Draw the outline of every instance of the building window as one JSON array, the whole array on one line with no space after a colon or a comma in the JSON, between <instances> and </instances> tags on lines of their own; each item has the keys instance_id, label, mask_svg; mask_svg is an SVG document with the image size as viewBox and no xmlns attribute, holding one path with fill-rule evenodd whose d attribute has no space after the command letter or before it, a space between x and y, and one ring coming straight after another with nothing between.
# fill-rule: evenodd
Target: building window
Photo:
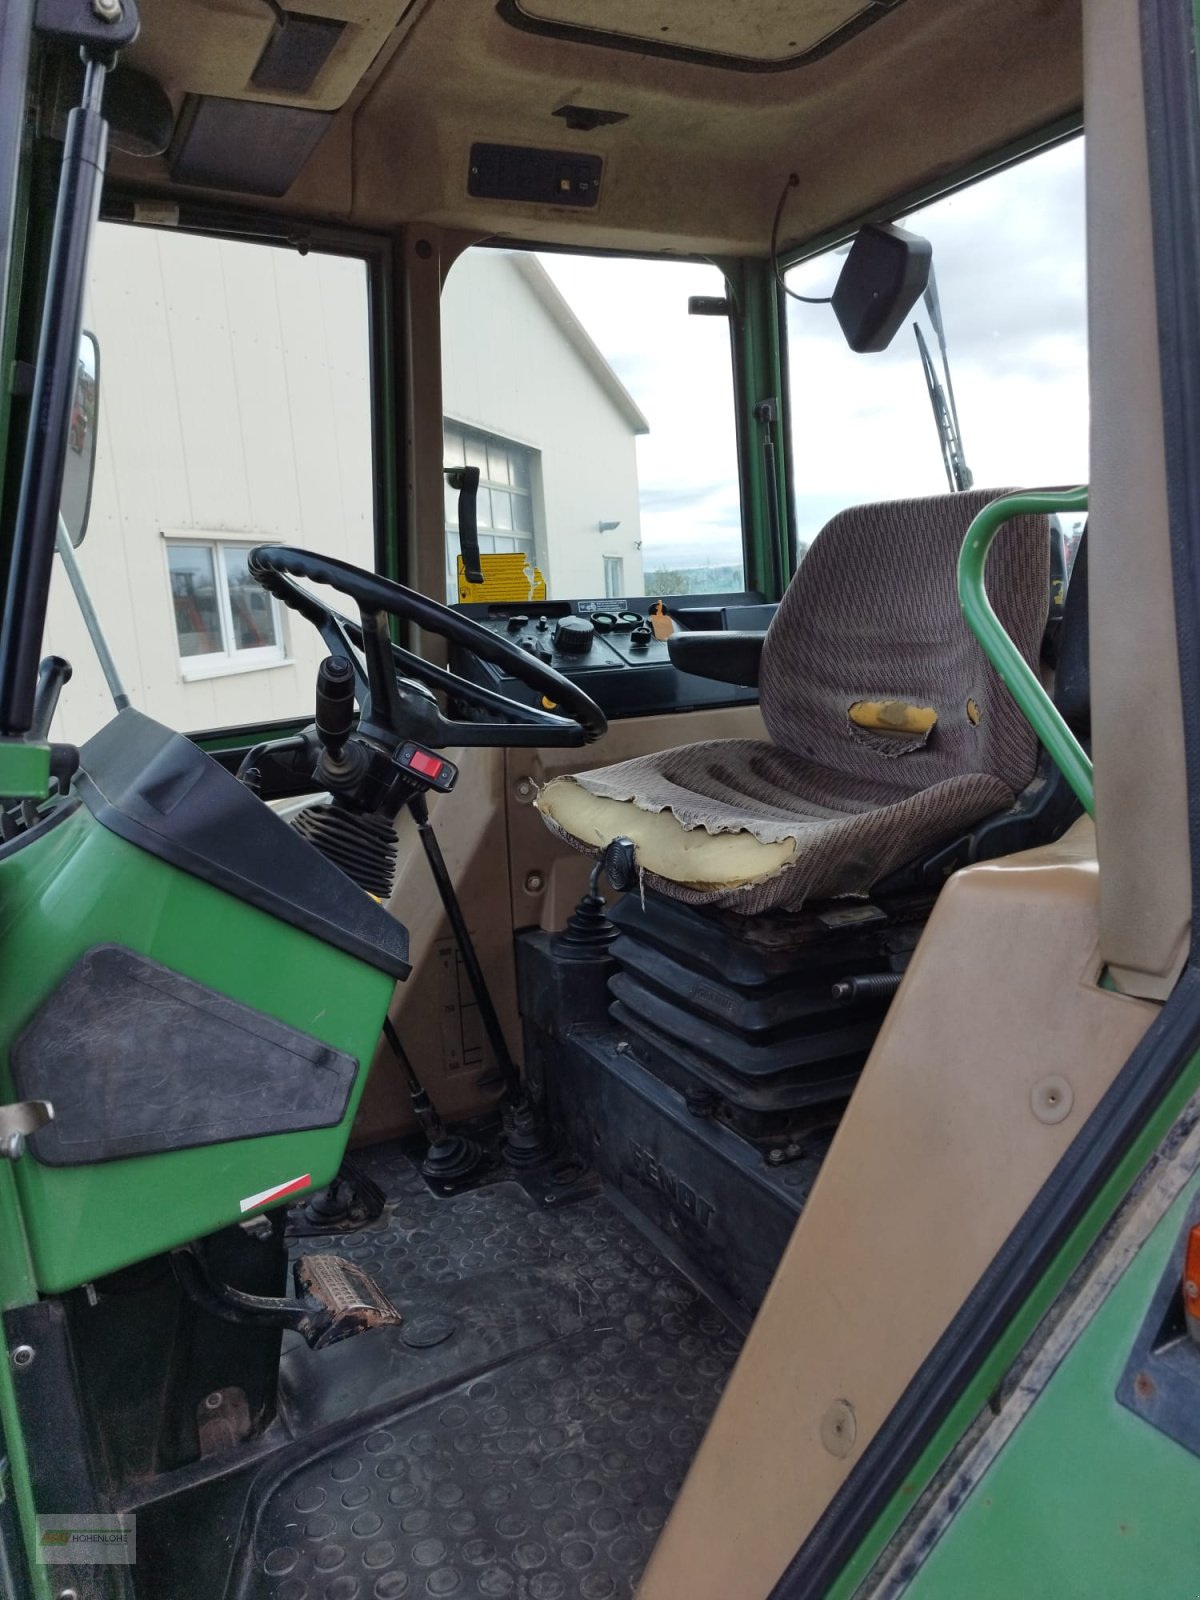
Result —
<instances>
[{"instance_id":1,"label":"building window","mask_svg":"<svg viewBox=\"0 0 1200 1600\"><path fill-rule=\"evenodd\" d=\"M536 560L532 489L533 450L497 436L447 421L444 425L444 466L478 466L480 479L477 502L477 521L481 554L525 552L532 570ZM446 485L445 506L450 599L457 599L458 515L458 491Z\"/></svg>"},{"instance_id":2,"label":"building window","mask_svg":"<svg viewBox=\"0 0 1200 1600\"><path fill-rule=\"evenodd\" d=\"M622 557L616 556L604 556L604 568L605 592L606 598L624 598L625 594L624 579L624 561Z\"/></svg>"},{"instance_id":3,"label":"building window","mask_svg":"<svg viewBox=\"0 0 1200 1600\"><path fill-rule=\"evenodd\" d=\"M240 670L281 662L284 658L283 635L278 603L249 575L248 556L253 546L219 542L187 542L171 540L167 551L176 633L185 677L204 675L207 671Z\"/></svg>"}]
</instances>

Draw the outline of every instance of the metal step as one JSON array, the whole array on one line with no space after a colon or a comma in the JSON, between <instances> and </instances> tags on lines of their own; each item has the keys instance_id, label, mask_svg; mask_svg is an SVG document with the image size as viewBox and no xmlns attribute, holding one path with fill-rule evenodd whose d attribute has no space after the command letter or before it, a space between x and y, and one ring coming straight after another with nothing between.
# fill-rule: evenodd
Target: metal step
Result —
<instances>
[{"instance_id":1,"label":"metal step","mask_svg":"<svg viewBox=\"0 0 1200 1600\"><path fill-rule=\"evenodd\" d=\"M297 1300L309 1314L297 1328L311 1348L322 1349L374 1328L385 1326L399 1326L403 1320L400 1312L363 1268L336 1255L322 1253L299 1257L294 1263L293 1272Z\"/></svg>"}]
</instances>

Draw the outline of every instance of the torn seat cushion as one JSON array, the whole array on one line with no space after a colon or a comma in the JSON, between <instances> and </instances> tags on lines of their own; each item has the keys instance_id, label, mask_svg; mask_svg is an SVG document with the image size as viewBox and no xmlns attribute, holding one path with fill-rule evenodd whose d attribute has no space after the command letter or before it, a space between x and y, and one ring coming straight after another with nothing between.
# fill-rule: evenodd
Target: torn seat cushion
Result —
<instances>
[{"instance_id":1,"label":"torn seat cushion","mask_svg":"<svg viewBox=\"0 0 1200 1600\"><path fill-rule=\"evenodd\" d=\"M577 848L595 852L620 833L633 839L652 885L677 899L753 913L773 907L795 909L808 899L867 893L876 882L1012 802L1033 777L1038 752L1035 736L961 616L956 581L958 553L969 525L984 505L1005 491L992 490L854 507L834 517L813 543L780 606L763 646L760 704L770 741L709 741L660 752L550 783L537 803L552 830ZM1049 528L1044 516L1015 518L1002 529L988 563L987 591L999 619L1031 667L1037 660L1049 599ZM577 789L613 808L583 808Z\"/></svg>"},{"instance_id":2,"label":"torn seat cushion","mask_svg":"<svg viewBox=\"0 0 1200 1600\"><path fill-rule=\"evenodd\" d=\"M648 885L687 903L721 905L749 915L775 905L800 906L805 900L866 893L873 883L972 822L1012 803L1013 791L989 774L964 774L913 795L886 785L865 798L861 780L821 769L764 741L709 741L637 758L573 778L554 779L538 795L538 808L553 833L578 848L600 850L618 835L632 839Z\"/></svg>"}]
</instances>

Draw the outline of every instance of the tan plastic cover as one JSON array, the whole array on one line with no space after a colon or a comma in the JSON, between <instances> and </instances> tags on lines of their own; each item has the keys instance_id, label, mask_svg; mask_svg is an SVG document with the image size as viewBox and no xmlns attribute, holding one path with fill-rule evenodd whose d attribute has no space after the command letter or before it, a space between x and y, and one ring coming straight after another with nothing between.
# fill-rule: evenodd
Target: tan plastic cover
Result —
<instances>
[{"instance_id":1,"label":"tan plastic cover","mask_svg":"<svg viewBox=\"0 0 1200 1600\"><path fill-rule=\"evenodd\" d=\"M1104 643L1091 660L1092 722L1098 838L1104 873L1101 901L1102 949L1117 983L1126 992L1160 998L1169 993L1184 961L1192 901L1184 745L1168 524L1138 9L1130 0L1091 0L1085 8L1089 313L1091 384L1091 482L1088 526L1091 638Z\"/></svg>"},{"instance_id":2,"label":"tan plastic cover","mask_svg":"<svg viewBox=\"0 0 1200 1600\"><path fill-rule=\"evenodd\" d=\"M965 870L952 879L940 898L639 1590L640 1600L763 1600L1155 1016L1157 1007L1098 987L1098 877L1091 824L1082 821L1059 844Z\"/></svg>"}]
</instances>

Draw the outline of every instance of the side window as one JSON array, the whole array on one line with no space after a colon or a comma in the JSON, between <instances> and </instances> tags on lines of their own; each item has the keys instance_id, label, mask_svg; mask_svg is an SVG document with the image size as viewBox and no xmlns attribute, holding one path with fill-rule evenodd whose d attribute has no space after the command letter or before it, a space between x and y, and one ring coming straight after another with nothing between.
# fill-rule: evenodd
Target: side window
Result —
<instances>
[{"instance_id":1,"label":"side window","mask_svg":"<svg viewBox=\"0 0 1200 1600\"><path fill-rule=\"evenodd\" d=\"M274 664L284 661L284 624L279 604L251 577L248 568L250 545L225 542L194 543L189 539L169 542L166 549L183 681L212 672L237 671L253 665Z\"/></svg>"},{"instance_id":2,"label":"side window","mask_svg":"<svg viewBox=\"0 0 1200 1600\"><path fill-rule=\"evenodd\" d=\"M372 568L375 562L367 265L360 259L102 222L93 243L84 320L100 347L98 450L88 530L77 559L125 689L134 707L184 732L247 725L311 714L316 668L326 651L314 629L271 599L249 575L246 559L256 543L300 544ZM111 699L74 595L56 561L45 647L70 659L75 673L61 700L54 736L79 743L112 715Z\"/></svg>"},{"instance_id":3,"label":"side window","mask_svg":"<svg viewBox=\"0 0 1200 1600\"><path fill-rule=\"evenodd\" d=\"M1083 140L1077 138L1003 171L897 221L932 242L936 300L923 299L885 352L863 355L850 352L828 307L787 301L797 537L802 552L834 513L851 504L950 491L952 473L944 459L937 405L959 437L961 462L975 486L997 488L1077 484L1088 481L1088 415ZM829 295L844 257L844 247L793 267L785 276L788 288L809 296ZM923 368L922 343L928 356L932 387ZM1067 526L1068 544L1079 529Z\"/></svg>"},{"instance_id":4,"label":"side window","mask_svg":"<svg viewBox=\"0 0 1200 1600\"><path fill-rule=\"evenodd\" d=\"M688 297L725 293L719 269L705 264L472 249L459 258L448 275L441 304L445 464L480 467L478 526L484 569L504 585L505 597L558 599L737 590L744 584L729 325L723 318L689 316ZM497 598L474 589L460 578L457 490L446 490L447 598Z\"/></svg>"}]
</instances>

